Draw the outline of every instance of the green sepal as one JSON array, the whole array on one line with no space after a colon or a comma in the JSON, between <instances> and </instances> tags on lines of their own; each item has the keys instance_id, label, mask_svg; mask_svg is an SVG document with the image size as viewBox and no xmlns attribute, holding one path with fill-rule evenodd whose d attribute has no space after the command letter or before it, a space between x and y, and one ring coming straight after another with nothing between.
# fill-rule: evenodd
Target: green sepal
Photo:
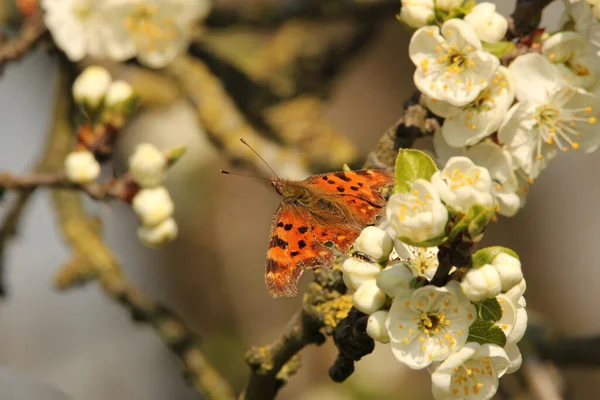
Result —
<instances>
[{"instance_id":1,"label":"green sepal","mask_svg":"<svg viewBox=\"0 0 600 400\"><path fill-rule=\"evenodd\" d=\"M482 42L483 50L487 52L492 54L498 58L500 58L507 54L511 50L515 49L515 44L510 41L501 41L494 43Z\"/></svg>"},{"instance_id":2,"label":"green sepal","mask_svg":"<svg viewBox=\"0 0 600 400\"><path fill-rule=\"evenodd\" d=\"M519 259L518 255L511 249L500 246L494 246L485 248L479 250L472 255L472 264L473 268L477 268L482 266L486 264L491 264L494 259L498 254L502 253L506 253L511 256Z\"/></svg>"},{"instance_id":3,"label":"green sepal","mask_svg":"<svg viewBox=\"0 0 600 400\"><path fill-rule=\"evenodd\" d=\"M475 243L479 241L488 223L495 213L495 211L477 204L470 207L468 211L462 217L452 228L449 235L449 239L452 243L459 238L466 242ZM452 213L457 214L456 212L451 209L448 210Z\"/></svg>"},{"instance_id":4,"label":"green sepal","mask_svg":"<svg viewBox=\"0 0 600 400\"><path fill-rule=\"evenodd\" d=\"M474 0L465 0L461 5L457 7L453 7L450 11L447 11L437 8L437 4L435 7L435 13L437 21L442 24L448 20L456 18L462 18L466 15L470 13L477 2Z\"/></svg>"},{"instance_id":5,"label":"green sepal","mask_svg":"<svg viewBox=\"0 0 600 400\"><path fill-rule=\"evenodd\" d=\"M352 171L350 167L349 168L348 164L343 164L343 171L346 172L350 172Z\"/></svg>"},{"instance_id":6,"label":"green sepal","mask_svg":"<svg viewBox=\"0 0 600 400\"><path fill-rule=\"evenodd\" d=\"M439 236L422 242L418 242L414 241L409 238L405 237L398 237L398 239L402 242L411 246L418 247L431 247L438 246L442 244L447 241L447 237L443 234Z\"/></svg>"},{"instance_id":7,"label":"green sepal","mask_svg":"<svg viewBox=\"0 0 600 400\"><path fill-rule=\"evenodd\" d=\"M495 322L499 321L502 316L502 309L499 302L496 298L491 298L475 304L478 312L478 318L486 321Z\"/></svg>"},{"instance_id":8,"label":"green sepal","mask_svg":"<svg viewBox=\"0 0 600 400\"><path fill-rule=\"evenodd\" d=\"M169 167L173 165L185 154L187 150L187 146L180 146L171 149L165 152L165 156L167 159L167 163Z\"/></svg>"},{"instance_id":9,"label":"green sepal","mask_svg":"<svg viewBox=\"0 0 600 400\"><path fill-rule=\"evenodd\" d=\"M506 337L502 329L495 325L494 322L484 320L477 318L470 328L467 342L475 342L481 344L495 344L501 347L504 347L506 343Z\"/></svg>"},{"instance_id":10,"label":"green sepal","mask_svg":"<svg viewBox=\"0 0 600 400\"><path fill-rule=\"evenodd\" d=\"M395 184L394 193L406 193L410 190L414 182L418 179L424 179L429 181L432 175L437 171L437 167L431 157L422 151L413 149L401 149L398 154L395 166Z\"/></svg>"}]
</instances>

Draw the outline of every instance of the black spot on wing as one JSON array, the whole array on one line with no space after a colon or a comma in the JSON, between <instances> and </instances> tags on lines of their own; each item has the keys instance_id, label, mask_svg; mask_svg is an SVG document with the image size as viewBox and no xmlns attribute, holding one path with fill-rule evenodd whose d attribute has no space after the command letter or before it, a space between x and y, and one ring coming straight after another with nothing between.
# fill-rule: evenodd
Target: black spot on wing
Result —
<instances>
[{"instance_id":1,"label":"black spot on wing","mask_svg":"<svg viewBox=\"0 0 600 400\"><path fill-rule=\"evenodd\" d=\"M284 229L287 231L291 230L293 226L293 225L288 223L288 225L287 223L284 227Z\"/></svg>"},{"instance_id":2,"label":"black spot on wing","mask_svg":"<svg viewBox=\"0 0 600 400\"><path fill-rule=\"evenodd\" d=\"M300 253L297 251L293 251L289 254L293 257L294 257L298 255Z\"/></svg>"},{"instance_id":3,"label":"black spot on wing","mask_svg":"<svg viewBox=\"0 0 600 400\"><path fill-rule=\"evenodd\" d=\"M300 240L299 242L298 240L298 247L301 249L305 247L306 247L306 242L304 240Z\"/></svg>"},{"instance_id":4,"label":"black spot on wing","mask_svg":"<svg viewBox=\"0 0 600 400\"><path fill-rule=\"evenodd\" d=\"M306 226L302 226L298 228L298 232L302 234L306 233L308 231L308 227Z\"/></svg>"},{"instance_id":5,"label":"black spot on wing","mask_svg":"<svg viewBox=\"0 0 600 400\"><path fill-rule=\"evenodd\" d=\"M283 222L280 222L276 225L279 227L283 227L284 226Z\"/></svg>"},{"instance_id":6,"label":"black spot on wing","mask_svg":"<svg viewBox=\"0 0 600 400\"><path fill-rule=\"evenodd\" d=\"M272 237L269 243L269 248L276 247L280 248L285 250L287 248L288 244L286 241L279 238L278 235L276 235Z\"/></svg>"},{"instance_id":7,"label":"black spot on wing","mask_svg":"<svg viewBox=\"0 0 600 400\"><path fill-rule=\"evenodd\" d=\"M266 272L269 273L276 273L281 271L284 270L284 265L280 263L273 259L268 258L270 259L267 259L266 268Z\"/></svg>"},{"instance_id":8,"label":"black spot on wing","mask_svg":"<svg viewBox=\"0 0 600 400\"><path fill-rule=\"evenodd\" d=\"M355 186L350 186L350 189L354 191L358 191L359 187Z\"/></svg>"},{"instance_id":9,"label":"black spot on wing","mask_svg":"<svg viewBox=\"0 0 600 400\"><path fill-rule=\"evenodd\" d=\"M342 193L346 190L342 187L339 186L336 188L338 192Z\"/></svg>"},{"instance_id":10,"label":"black spot on wing","mask_svg":"<svg viewBox=\"0 0 600 400\"><path fill-rule=\"evenodd\" d=\"M361 187L363 187L364 186L362 182L358 182L358 186Z\"/></svg>"},{"instance_id":11,"label":"black spot on wing","mask_svg":"<svg viewBox=\"0 0 600 400\"><path fill-rule=\"evenodd\" d=\"M363 176L368 176L372 174L367 170L359 170L357 171L352 171L358 175Z\"/></svg>"},{"instance_id":12,"label":"black spot on wing","mask_svg":"<svg viewBox=\"0 0 600 400\"><path fill-rule=\"evenodd\" d=\"M335 184L336 183L332 180L328 180L327 183L331 184Z\"/></svg>"},{"instance_id":13,"label":"black spot on wing","mask_svg":"<svg viewBox=\"0 0 600 400\"><path fill-rule=\"evenodd\" d=\"M334 174L335 176L344 181L347 182L351 181L351 179L347 177L345 173L343 172L338 172Z\"/></svg>"},{"instance_id":14,"label":"black spot on wing","mask_svg":"<svg viewBox=\"0 0 600 400\"><path fill-rule=\"evenodd\" d=\"M328 177L327 176L323 176L322 179L326 181L328 180Z\"/></svg>"}]
</instances>

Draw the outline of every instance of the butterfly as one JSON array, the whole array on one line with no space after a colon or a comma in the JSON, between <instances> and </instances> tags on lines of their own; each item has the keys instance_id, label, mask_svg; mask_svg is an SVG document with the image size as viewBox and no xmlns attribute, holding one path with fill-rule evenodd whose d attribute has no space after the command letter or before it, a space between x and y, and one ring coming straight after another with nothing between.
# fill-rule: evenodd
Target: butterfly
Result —
<instances>
[{"instance_id":1,"label":"butterfly","mask_svg":"<svg viewBox=\"0 0 600 400\"><path fill-rule=\"evenodd\" d=\"M272 297L291 296L297 295L297 284L304 270L320 267L331 268L334 258L333 244L344 254L348 251L365 226L376 222L376 218L384 213L386 201L381 193L381 189L394 185L394 176L393 172L382 170L365 170L334 172L311 176L301 181L280 179L271 168L275 176L268 181L283 199L273 217L269 237L266 266L265 280L268 290ZM249 147L262 159L244 140L241 141Z\"/></svg>"}]
</instances>

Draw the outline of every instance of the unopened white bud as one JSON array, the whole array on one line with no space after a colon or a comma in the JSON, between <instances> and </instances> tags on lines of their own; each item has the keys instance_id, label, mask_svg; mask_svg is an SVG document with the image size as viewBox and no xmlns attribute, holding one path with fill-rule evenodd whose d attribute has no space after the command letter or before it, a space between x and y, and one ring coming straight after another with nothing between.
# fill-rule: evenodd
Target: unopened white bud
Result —
<instances>
[{"instance_id":1,"label":"unopened white bud","mask_svg":"<svg viewBox=\"0 0 600 400\"><path fill-rule=\"evenodd\" d=\"M342 265L344 282L347 287L355 290L365 282L371 280L375 280L381 270L381 266L376 263L371 263L353 257L346 259Z\"/></svg>"},{"instance_id":2,"label":"unopened white bud","mask_svg":"<svg viewBox=\"0 0 600 400\"><path fill-rule=\"evenodd\" d=\"M377 276L376 283L378 287L390 297L395 297L399 289L404 289L408 290L410 286L410 283L414 277L410 269L402 262L396 261L386 268Z\"/></svg>"},{"instance_id":3,"label":"unopened white bud","mask_svg":"<svg viewBox=\"0 0 600 400\"><path fill-rule=\"evenodd\" d=\"M388 317L388 311L380 310L371 314L368 318L367 323L366 332L370 337L379 342L384 343L388 343L390 340L386 326L386 321Z\"/></svg>"},{"instance_id":4,"label":"unopened white bud","mask_svg":"<svg viewBox=\"0 0 600 400\"><path fill-rule=\"evenodd\" d=\"M354 243L354 249L370 256L379 261L383 261L388 258L393 248L393 240L387 232L375 226L369 226L364 229Z\"/></svg>"},{"instance_id":5,"label":"unopened white bud","mask_svg":"<svg viewBox=\"0 0 600 400\"><path fill-rule=\"evenodd\" d=\"M360 311L367 314L371 314L380 309L384 304L386 300L386 294L377 287L376 282L372 280L363 283L356 291L354 294L353 301L354 306Z\"/></svg>"},{"instance_id":6,"label":"unopened white bud","mask_svg":"<svg viewBox=\"0 0 600 400\"><path fill-rule=\"evenodd\" d=\"M149 247L159 247L175 239L178 233L178 228L174 218L169 218L154 227L140 226L137 233L141 243Z\"/></svg>"},{"instance_id":7,"label":"unopened white bud","mask_svg":"<svg viewBox=\"0 0 600 400\"><path fill-rule=\"evenodd\" d=\"M128 103L136 97L134 89L132 85L125 81L118 80L111 83L106 93L105 104L108 107L120 106Z\"/></svg>"},{"instance_id":8,"label":"unopened white bud","mask_svg":"<svg viewBox=\"0 0 600 400\"><path fill-rule=\"evenodd\" d=\"M68 180L71 182L82 184L89 183L97 179L101 172L101 166L90 151L85 150L83 151L75 151L68 154L64 163L65 172Z\"/></svg>"},{"instance_id":9,"label":"unopened white bud","mask_svg":"<svg viewBox=\"0 0 600 400\"><path fill-rule=\"evenodd\" d=\"M508 21L504 16L496 12L496 5L488 2L484 2L476 5L469 14L464 17L464 21L474 28L475 32L481 41L493 43L500 41L505 37L508 27Z\"/></svg>"},{"instance_id":10,"label":"unopened white bud","mask_svg":"<svg viewBox=\"0 0 600 400\"><path fill-rule=\"evenodd\" d=\"M434 0L401 0L402 5L399 17L404 23L413 28L419 28L429 24L430 22L434 20L435 15L434 10Z\"/></svg>"},{"instance_id":11,"label":"unopened white bud","mask_svg":"<svg viewBox=\"0 0 600 400\"><path fill-rule=\"evenodd\" d=\"M499 294L501 290L501 280L496 268L489 264L486 264L478 268L473 268L468 271L463 278L461 284L461 288L466 297L471 301L477 302L492 298Z\"/></svg>"},{"instance_id":12,"label":"unopened white bud","mask_svg":"<svg viewBox=\"0 0 600 400\"><path fill-rule=\"evenodd\" d=\"M491 264L495 267L499 274L502 286L502 291L506 292L511 289L516 285L520 283L523 279L522 269L520 260L506 253L500 253L492 260Z\"/></svg>"},{"instance_id":13,"label":"unopened white bud","mask_svg":"<svg viewBox=\"0 0 600 400\"><path fill-rule=\"evenodd\" d=\"M92 108L97 108L103 100L112 81L111 75L109 73L105 68L98 66L90 66L85 69L74 81L72 89L74 99L79 103Z\"/></svg>"},{"instance_id":14,"label":"unopened white bud","mask_svg":"<svg viewBox=\"0 0 600 400\"><path fill-rule=\"evenodd\" d=\"M159 187L155 188L143 189L137 193L133 199L132 204L134 212L138 215L141 220L143 225L150 227L156 226L171 217L174 211L174 205L167 190L163 187Z\"/></svg>"},{"instance_id":15,"label":"unopened white bud","mask_svg":"<svg viewBox=\"0 0 600 400\"><path fill-rule=\"evenodd\" d=\"M154 145L148 143L144 143L137 146L129 159L129 172L134 181L141 187L152 187L161 185L164 181L167 164L167 157Z\"/></svg>"},{"instance_id":16,"label":"unopened white bud","mask_svg":"<svg viewBox=\"0 0 600 400\"><path fill-rule=\"evenodd\" d=\"M459 7L463 4L464 0L436 0L435 5L436 9L441 9L445 11L450 11L454 8Z\"/></svg>"}]
</instances>

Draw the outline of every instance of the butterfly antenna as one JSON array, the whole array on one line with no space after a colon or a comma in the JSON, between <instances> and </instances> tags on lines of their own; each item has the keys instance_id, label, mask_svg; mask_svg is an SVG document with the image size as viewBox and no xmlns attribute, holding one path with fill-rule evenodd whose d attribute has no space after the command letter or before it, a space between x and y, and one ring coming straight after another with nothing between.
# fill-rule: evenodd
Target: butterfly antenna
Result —
<instances>
[{"instance_id":1,"label":"butterfly antenna","mask_svg":"<svg viewBox=\"0 0 600 400\"><path fill-rule=\"evenodd\" d=\"M240 138L240 141L245 145L253 152L258 156L260 160L264 163L277 179L281 179L280 178L277 174L265 160L256 150L252 148L244 138Z\"/></svg>"},{"instance_id":2,"label":"butterfly antenna","mask_svg":"<svg viewBox=\"0 0 600 400\"><path fill-rule=\"evenodd\" d=\"M257 176L246 174L237 173L224 170L220 170L219 172L223 174L234 175L245 177L248 177L263 180L269 180L266 178Z\"/></svg>"}]
</instances>

